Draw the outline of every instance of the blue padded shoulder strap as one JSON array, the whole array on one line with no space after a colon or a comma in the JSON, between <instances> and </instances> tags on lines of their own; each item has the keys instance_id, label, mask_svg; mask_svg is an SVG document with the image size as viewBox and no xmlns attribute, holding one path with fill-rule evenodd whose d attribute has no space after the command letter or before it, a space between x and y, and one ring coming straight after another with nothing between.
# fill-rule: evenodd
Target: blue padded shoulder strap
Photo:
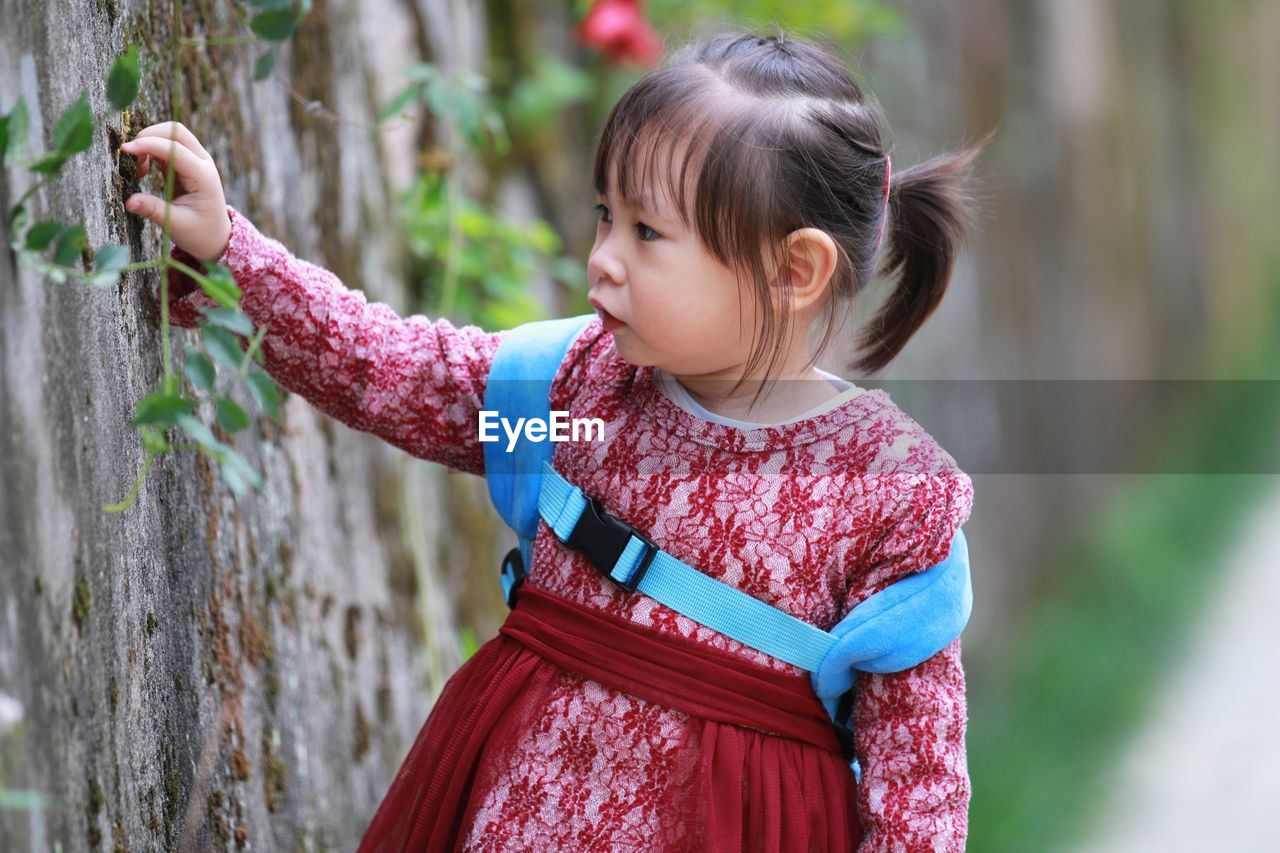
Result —
<instances>
[{"instance_id":1,"label":"blue padded shoulder strap","mask_svg":"<svg viewBox=\"0 0 1280 853\"><path fill-rule=\"evenodd\" d=\"M967 550L962 531L956 530L946 560L913 574L859 603L830 633L713 577L668 553L629 525L610 514L547 463L542 480L538 511L559 540L569 546L581 524L596 531L577 541L588 543L598 536L612 541L600 549L586 543L593 566L627 590L637 590L700 623L758 650L812 672L815 692L821 697L842 693L852 686L850 667L875 672L891 672L915 666L938 652L959 635L967 621L972 602ZM601 512L613 522L598 521Z\"/></svg>"},{"instance_id":2,"label":"blue padded shoulder strap","mask_svg":"<svg viewBox=\"0 0 1280 853\"><path fill-rule=\"evenodd\" d=\"M487 379L484 407L513 423L519 418L549 418L551 384L573 341L595 315L586 315L526 323L512 329L505 335L494 356ZM486 477L491 498L499 514L517 533L526 567L531 566L531 543L538 524L538 499L543 461L550 462L554 447L551 442L518 441L510 452L505 436L483 444Z\"/></svg>"},{"instance_id":3,"label":"blue padded shoulder strap","mask_svg":"<svg viewBox=\"0 0 1280 853\"><path fill-rule=\"evenodd\" d=\"M878 673L896 672L918 665L943 649L960 635L970 616L973 597L967 545L962 529L956 529L947 559L927 569L905 577L859 603L829 632L837 639L811 677L814 691L832 713L839 696L852 688L858 671Z\"/></svg>"}]
</instances>

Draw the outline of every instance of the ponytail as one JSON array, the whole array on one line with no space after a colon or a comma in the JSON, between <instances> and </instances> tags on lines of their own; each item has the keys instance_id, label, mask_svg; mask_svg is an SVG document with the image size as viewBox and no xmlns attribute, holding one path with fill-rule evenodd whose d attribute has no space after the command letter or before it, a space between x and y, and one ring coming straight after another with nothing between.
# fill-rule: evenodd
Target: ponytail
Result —
<instances>
[{"instance_id":1,"label":"ponytail","mask_svg":"<svg viewBox=\"0 0 1280 853\"><path fill-rule=\"evenodd\" d=\"M852 367L867 374L878 372L897 356L911 337L938 307L944 294L958 253L974 225L974 201L970 193L970 171L974 160L994 134L994 130L975 146L960 152L940 155L893 175L888 196L887 251L879 273L897 282L888 300L858 340L859 355Z\"/></svg>"}]
</instances>

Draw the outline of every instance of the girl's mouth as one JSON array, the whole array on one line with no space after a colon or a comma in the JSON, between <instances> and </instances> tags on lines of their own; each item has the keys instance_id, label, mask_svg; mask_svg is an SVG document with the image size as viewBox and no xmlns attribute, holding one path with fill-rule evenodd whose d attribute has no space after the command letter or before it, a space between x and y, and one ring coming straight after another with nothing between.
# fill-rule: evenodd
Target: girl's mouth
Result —
<instances>
[{"instance_id":1,"label":"girl's mouth","mask_svg":"<svg viewBox=\"0 0 1280 853\"><path fill-rule=\"evenodd\" d=\"M625 324L612 315L603 308L596 306L597 315L601 318L603 328L607 332L612 332L621 327Z\"/></svg>"},{"instance_id":2,"label":"girl's mouth","mask_svg":"<svg viewBox=\"0 0 1280 853\"><path fill-rule=\"evenodd\" d=\"M612 332L624 325L621 321L614 317L606 311L601 308L601 317L604 330L608 332Z\"/></svg>"}]
</instances>

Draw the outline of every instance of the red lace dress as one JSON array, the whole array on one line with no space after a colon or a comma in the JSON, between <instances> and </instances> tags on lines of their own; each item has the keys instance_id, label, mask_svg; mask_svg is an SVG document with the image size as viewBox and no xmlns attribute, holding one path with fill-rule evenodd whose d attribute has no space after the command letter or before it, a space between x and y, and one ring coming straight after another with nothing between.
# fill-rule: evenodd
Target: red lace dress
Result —
<instances>
[{"instance_id":1,"label":"red lace dress","mask_svg":"<svg viewBox=\"0 0 1280 853\"><path fill-rule=\"evenodd\" d=\"M560 850L763 850L962 851L970 792L965 750L966 703L959 639L920 666L893 675L860 674L853 716L861 785L836 753L805 672L708 629L647 597L618 588L541 524L520 602L498 636L481 648L447 683L364 838L362 849ZM650 369L623 361L596 320L575 341L552 386L552 408L605 421L605 440L558 443L553 456L556 469L679 559L823 629L830 629L857 603L902 577L941 561L973 504L972 482L947 453L882 390L864 391L826 412L782 425L749 429L703 420L667 398ZM374 434L414 455L480 475L484 468L476 427L490 361L503 334L416 315L404 318L286 250L228 205L233 234L223 258L243 289L242 309L269 330L262 342L266 368L282 385L353 428ZM184 276L172 274L173 322L190 327L209 300Z\"/></svg>"}]
</instances>

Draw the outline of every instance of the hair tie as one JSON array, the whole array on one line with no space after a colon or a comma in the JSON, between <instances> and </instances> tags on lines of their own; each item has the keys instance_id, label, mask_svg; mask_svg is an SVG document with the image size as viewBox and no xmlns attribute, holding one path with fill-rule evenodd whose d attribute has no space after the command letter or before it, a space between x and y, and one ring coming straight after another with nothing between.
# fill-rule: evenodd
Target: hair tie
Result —
<instances>
[{"instance_id":1,"label":"hair tie","mask_svg":"<svg viewBox=\"0 0 1280 853\"><path fill-rule=\"evenodd\" d=\"M785 34L773 35L765 37L758 37L757 44L759 46L769 45L791 57L790 47L791 43L786 40Z\"/></svg>"},{"instance_id":2,"label":"hair tie","mask_svg":"<svg viewBox=\"0 0 1280 853\"><path fill-rule=\"evenodd\" d=\"M891 159L891 155L887 154L885 156L886 161L885 178L883 192L883 214L873 252L878 250L880 246L885 233L889 216L888 206L892 168Z\"/></svg>"}]
</instances>

